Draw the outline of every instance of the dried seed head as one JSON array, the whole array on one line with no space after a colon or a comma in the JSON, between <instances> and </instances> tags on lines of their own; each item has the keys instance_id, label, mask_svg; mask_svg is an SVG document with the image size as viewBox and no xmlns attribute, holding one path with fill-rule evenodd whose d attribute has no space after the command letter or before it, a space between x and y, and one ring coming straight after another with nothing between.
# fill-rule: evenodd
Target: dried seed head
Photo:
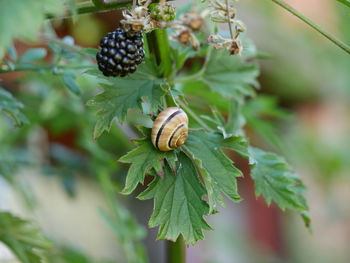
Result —
<instances>
[{"instance_id":1,"label":"dried seed head","mask_svg":"<svg viewBox=\"0 0 350 263\"><path fill-rule=\"evenodd\" d=\"M226 23L229 16L230 19L234 19L236 14L236 11L231 0L228 4L228 10L227 8L225 0L211 0L209 5L211 18L214 22L221 23Z\"/></svg>"},{"instance_id":2,"label":"dried seed head","mask_svg":"<svg viewBox=\"0 0 350 263\"><path fill-rule=\"evenodd\" d=\"M184 45L192 45L192 47L196 50L198 50L200 45L199 42L195 36L190 29L184 26L176 26L175 28L174 26L175 34L171 35L170 38L174 41L176 41Z\"/></svg>"},{"instance_id":3,"label":"dried seed head","mask_svg":"<svg viewBox=\"0 0 350 263\"><path fill-rule=\"evenodd\" d=\"M178 35L178 37L177 37L180 43L186 44L190 42L191 36L191 32L188 30L185 30L181 31Z\"/></svg>"},{"instance_id":4,"label":"dried seed head","mask_svg":"<svg viewBox=\"0 0 350 263\"><path fill-rule=\"evenodd\" d=\"M193 10L181 16L180 20L180 24L181 24L188 27L189 28L194 31L199 31L202 26L205 23L204 18L206 14L206 12L199 14L198 13L196 10Z\"/></svg>"},{"instance_id":5,"label":"dried seed head","mask_svg":"<svg viewBox=\"0 0 350 263\"><path fill-rule=\"evenodd\" d=\"M232 41L230 47L229 45L228 49L231 55L236 55L241 53L243 49L241 42L237 39Z\"/></svg>"},{"instance_id":6,"label":"dried seed head","mask_svg":"<svg viewBox=\"0 0 350 263\"><path fill-rule=\"evenodd\" d=\"M151 25L150 22L150 17L148 13L148 9L146 7L142 6L137 6L137 7L132 10L133 11L124 10L123 13L124 19L120 21L124 26L126 29L131 28L133 30L150 30Z\"/></svg>"},{"instance_id":7,"label":"dried seed head","mask_svg":"<svg viewBox=\"0 0 350 263\"><path fill-rule=\"evenodd\" d=\"M225 38L219 35L210 35L208 39L208 43L216 49L227 49L231 55L236 55L241 53L243 49L243 47L239 39L235 39Z\"/></svg>"}]
</instances>

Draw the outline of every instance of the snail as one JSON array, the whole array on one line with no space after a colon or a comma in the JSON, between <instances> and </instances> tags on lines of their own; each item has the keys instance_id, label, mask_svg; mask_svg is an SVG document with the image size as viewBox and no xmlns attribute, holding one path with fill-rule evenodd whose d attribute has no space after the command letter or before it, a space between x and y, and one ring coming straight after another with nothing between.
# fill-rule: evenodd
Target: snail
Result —
<instances>
[{"instance_id":1,"label":"snail","mask_svg":"<svg viewBox=\"0 0 350 263\"><path fill-rule=\"evenodd\" d=\"M179 108L175 107L165 108L162 112L160 112L153 124L151 137L153 145L158 149L162 151L169 151L179 147L184 144L187 138L188 132L188 118L185 112Z\"/></svg>"}]
</instances>

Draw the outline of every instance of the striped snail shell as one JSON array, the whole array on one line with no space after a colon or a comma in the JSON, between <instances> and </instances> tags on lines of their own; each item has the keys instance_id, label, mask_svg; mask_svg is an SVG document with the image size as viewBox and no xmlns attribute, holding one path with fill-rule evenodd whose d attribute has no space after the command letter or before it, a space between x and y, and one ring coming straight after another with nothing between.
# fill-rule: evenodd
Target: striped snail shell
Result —
<instances>
[{"instance_id":1,"label":"striped snail shell","mask_svg":"<svg viewBox=\"0 0 350 263\"><path fill-rule=\"evenodd\" d=\"M153 124L151 137L153 145L158 149L162 151L169 151L179 147L184 144L187 138L188 134L188 117L184 111L176 107L170 107L160 112Z\"/></svg>"}]
</instances>

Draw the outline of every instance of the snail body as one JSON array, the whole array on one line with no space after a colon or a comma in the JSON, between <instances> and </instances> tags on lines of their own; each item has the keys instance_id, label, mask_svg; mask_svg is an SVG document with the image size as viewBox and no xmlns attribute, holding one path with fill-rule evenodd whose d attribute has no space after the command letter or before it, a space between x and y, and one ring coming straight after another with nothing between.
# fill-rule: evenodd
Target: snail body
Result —
<instances>
[{"instance_id":1,"label":"snail body","mask_svg":"<svg viewBox=\"0 0 350 263\"><path fill-rule=\"evenodd\" d=\"M153 124L151 137L153 145L158 149L162 151L169 151L179 147L184 144L187 138L188 134L188 118L185 112L179 108L175 107L170 107L160 112Z\"/></svg>"}]
</instances>

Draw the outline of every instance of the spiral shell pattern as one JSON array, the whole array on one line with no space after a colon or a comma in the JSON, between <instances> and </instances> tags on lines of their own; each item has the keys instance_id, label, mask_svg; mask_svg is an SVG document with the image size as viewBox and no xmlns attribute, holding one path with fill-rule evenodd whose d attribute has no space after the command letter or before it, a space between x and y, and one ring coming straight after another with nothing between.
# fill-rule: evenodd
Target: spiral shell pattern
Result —
<instances>
[{"instance_id":1,"label":"spiral shell pattern","mask_svg":"<svg viewBox=\"0 0 350 263\"><path fill-rule=\"evenodd\" d=\"M169 151L179 147L184 144L187 138L188 134L188 118L185 112L179 108L175 107L170 107L160 112L153 124L151 137L153 145L158 149L162 151Z\"/></svg>"}]
</instances>

